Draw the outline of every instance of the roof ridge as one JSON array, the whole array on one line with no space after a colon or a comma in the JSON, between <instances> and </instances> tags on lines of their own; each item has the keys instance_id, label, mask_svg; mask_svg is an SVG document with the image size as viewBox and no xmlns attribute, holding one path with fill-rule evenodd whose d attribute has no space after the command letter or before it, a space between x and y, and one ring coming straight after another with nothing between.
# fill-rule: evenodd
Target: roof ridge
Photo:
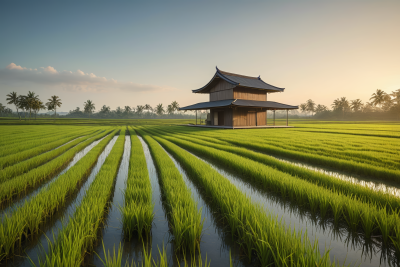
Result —
<instances>
[{"instance_id":1,"label":"roof ridge","mask_svg":"<svg viewBox=\"0 0 400 267\"><path fill-rule=\"evenodd\" d=\"M224 71L218 69L219 72L224 75L228 75L240 77L255 79L260 79L257 77L255 77L243 75L240 74L232 73Z\"/></svg>"}]
</instances>

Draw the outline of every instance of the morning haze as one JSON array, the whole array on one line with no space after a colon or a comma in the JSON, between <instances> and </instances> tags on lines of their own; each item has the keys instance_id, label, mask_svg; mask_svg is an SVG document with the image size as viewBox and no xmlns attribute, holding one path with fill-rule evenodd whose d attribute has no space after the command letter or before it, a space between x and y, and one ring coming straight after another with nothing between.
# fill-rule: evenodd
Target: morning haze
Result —
<instances>
[{"instance_id":1,"label":"morning haze","mask_svg":"<svg viewBox=\"0 0 400 267\"><path fill-rule=\"evenodd\" d=\"M286 93L270 95L269 100L298 105L311 98L319 104L330 106L335 98L346 97L350 100L359 98L365 103L378 88L388 93L400 88L400 36L398 32L400 21L400 1L394 1L310 1L274 2L270 1L232 2L210 2L126 3L88 2L84 3L48 3L44 6L29 2L23 3L4 2L0 11L0 29L2 36L0 59L0 84L3 95L13 91L24 95L30 89L44 99L56 94L64 101L60 111L67 111L83 105L84 101L91 99L98 109L105 104L114 109L118 106L134 106L149 103L152 107L162 102L165 106L175 100L182 106L208 100L207 95L195 95L190 91L206 84L214 73L216 64L222 70L252 76L260 75L265 82L284 88Z\"/></svg>"}]
</instances>

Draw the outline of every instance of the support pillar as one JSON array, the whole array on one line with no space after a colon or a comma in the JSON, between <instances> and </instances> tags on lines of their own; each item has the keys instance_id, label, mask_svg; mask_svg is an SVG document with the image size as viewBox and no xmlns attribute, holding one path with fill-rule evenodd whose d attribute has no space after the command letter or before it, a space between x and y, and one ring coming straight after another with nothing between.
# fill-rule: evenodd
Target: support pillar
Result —
<instances>
[{"instance_id":1,"label":"support pillar","mask_svg":"<svg viewBox=\"0 0 400 267\"><path fill-rule=\"evenodd\" d=\"M273 124L275 127L275 111L277 110L273 110Z\"/></svg>"},{"instance_id":2,"label":"support pillar","mask_svg":"<svg viewBox=\"0 0 400 267\"><path fill-rule=\"evenodd\" d=\"M288 108L287 111L287 119L286 126L288 126Z\"/></svg>"},{"instance_id":3,"label":"support pillar","mask_svg":"<svg viewBox=\"0 0 400 267\"><path fill-rule=\"evenodd\" d=\"M268 113L268 110L266 110L266 126L268 126L268 121L267 117Z\"/></svg>"},{"instance_id":4,"label":"support pillar","mask_svg":"<svg viewBox=\"0 0 400 267\"><path fill-rule=\"evenodd\" d=\"M196 112L196 121L195 125L197 125L197 109Z\"/></svg>"}]
</instances>

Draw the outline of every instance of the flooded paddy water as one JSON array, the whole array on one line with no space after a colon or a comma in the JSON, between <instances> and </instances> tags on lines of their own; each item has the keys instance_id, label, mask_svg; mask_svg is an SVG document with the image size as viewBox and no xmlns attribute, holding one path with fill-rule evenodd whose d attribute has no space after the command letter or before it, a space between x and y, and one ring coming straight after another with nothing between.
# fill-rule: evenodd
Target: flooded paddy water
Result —
<instances>
[{"instance_id":1,"label":"flooded paddy water","mask_svg":"<svg viewBox=\"0 0 400 267\"><path fill-rule=\"evenodd\" d=\"M98 158L96 164L92 169L89 176L76 193L69 197L64 207L56 212L51 218L51 219L42 226L39 231L40 235L36 235L23 242L22 247L11 260L1 262L0 266L18 266L25 267L34 265L39 266L39 261L40 257L44 257L49 250L49 241L53 243L55 238L64 225L66 225L85 195L86 191L93 181L118 138L118 134L112 138ZM76 158L76 162L85 154L81 154L80 158Z\"/></svg>"},{"instance_id":2,"label":"flooded paddy water","mask_svg":"<svg viewBox=\"0 0 400 267\"><path fill-rule=\"evenodd\" d=\"M332 217L323 219L316 213L312 213L308 207L303 207L276 194L260 188L257 184L248 182L245 177L240 176L217 164L195 155L199 159L207 163L256 203L262 204L266 213L270 213L280 219L286 227L306 234L311 243L318 241L318 246L321 253L329 249L331 261L352 266L400 266L400 259L398 253L391 247L383 246L380 236L373 236L370 240L366 240L363 234L352 231L343 223L334 224ZM153 258L157 259L160 250L165 247L169 266L182 266L185 258L190 263L190 255L175 254L172 232L167 219L165 206L160 189L159 180L152 156L147 145L142 138L138 136L143 148L152 188L152 200L154 204L154 218L150 235L141 240L136 237L128 241L123 232L120 208L125 204L124 192L128 175L131 146L130 136L126 135L123 155L115 182L114 191L110 198L104 220L98 233L98 240L95 244L91 253L85 255L83 266L104 266L102 260L104 260L103 243L106 251L118 250L119 245L123 245L122 264L134 262L139 266L144 260L144 250L152 252ZM258 266L257 258L250 262L216 210L213 209L212 200L204 196L200 186L188 176L179 162L170 154L164 150L171 159L181 174L187 187L191 192L204 221L200 250L196 257L201 257L204 264L205 258L213 266L230 266L231 257L235 266ZM38 234L32 236L28 241L23 240L22 249L18 249L13 257L5 261L0 262L0 266L26 266L39 265L39 258L49 252L48 241L52 242L64 225L66 225L85 195L87 190L93 181L118 138L116 135L108 144L99 157L96 164L81 186L68 199L64 207L59 210L45 223L41 227ZM285 158L272 156L276 159L305 168L377 190L388 192L400 197L399 190L396 185L346 173ZM12 210L21 205L34 196L42 189L49 185L74 165L105 137L94 142L75 155L72 161L59 173L24 196L15 200L13 204L0 211L0 220L6 213L11 214Z\"/></svg>"},{"instance_id":3,"label":"flooded paddy water","mask_svg":"<svg viewBox=\"0 0 400 267\"><path fill-rule=\"evenodd\" d=\"M259 189L256 184L252 184L246 181L246 177L241 177L223 167L211 162L188 151L199 159L207 163L249 197L251 198L253 202L262 204L266 212L270 212L283 222L288 227L307 234L307 236L311 242L318 241L318 246L321 253L329 249L331 261L352 266L398 266L400 263L400 255L394 251L392 247L383 246L381 239L377 237L366 240L362 234L351 232L344 223L334 224L333 220L327 219L323 220L317 214L313 214L307 210L270 192Z\"/></svg>"}]
</instances>

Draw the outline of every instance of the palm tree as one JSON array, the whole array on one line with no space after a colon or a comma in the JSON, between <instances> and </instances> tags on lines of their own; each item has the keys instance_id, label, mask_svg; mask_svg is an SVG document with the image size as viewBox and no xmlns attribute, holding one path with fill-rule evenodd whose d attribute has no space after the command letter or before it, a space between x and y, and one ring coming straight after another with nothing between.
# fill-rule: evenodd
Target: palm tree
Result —
<instances>
[{"instance_id":1,"label":"palm tree","mask_svg":"<svg viewBox=\"0 0 400 267\"><path fill-rule=\"evenodd\" d=\"M324 105L322 105L318 104L315 109L315 110L316 113L320 113L328 110L328 108Z\"/></svg>"},{"instance_id":2,"label":"palm tree","mask_svg":"<svg viewBox=\"0 0 400 267\"><path fill-rule=\"evenodd\" d=\"M332 105L331 105L334 111L335 110L340 110L341 108L341 103L339 98L337 99L335 99Z\"/></svg>"},{"instance_id":3,"label":"palm tree","mask_svg":"<svg viewBox=\"0 0 400 267\"><path fill-rule=\"evenodd\" d=\"M310 100L307 100L306 104L307 108L306 110L311 112L313 116L313 112L315 111L315 102L313 100L309 99Z\"/></svg>"},{"instance_id":4,"label":"palm tree","mask_svg":"<svg viewBox=\"0 0 400 267\"><path fill-rule=\"evenodd\" d=\"M147 112L152 111L153 111L152 107L148 104L145 104L143 108L143 109L149 111Z\"/></svg>"},{"instance_id":5,"label":"palm tree","mask_svg":"<svg viewBox=\"0 0 400 267\"><path fill-rule=\"evenodd\" d=\"M28 100L27 96L21 95L19 97L19 106L24 112L24 118L26 122L26 115L29 108L28 101Z\"/></svg>"},{"instance_id":6,"label":"palm tree","mask_svg":"<svg viewBox=\"0 0 400 267\"><path fill-rule=\"evenodd\" d=\"M37 94L36 96L34 92L29 91L26 97L26 100L27 106L29 109L29 121L31 117L31 112L35 101L39 99Z\"/></svg>"},{"instance_id":7,"label":"palm tree","mask_svg":"<svg viewBox=\"0 0 400 267\"><path fill-rule=\"evenodd\" d=\"M359 99L355 99L357 100L353 100L350 102L350 106L351 108L354 112L360 111L363 106L363 104L361 100Z\"/></svg>"},{"instance_id":8,"label":"palm tree","mask_svg":"<svg viewBox=\"0 0 400 267\"><path fill-rule=\"evenodd\" d=\"M168 105L167 108L167 112L169 115L173 114L174 110L175 109L171 106L173 105Z\"/></svg>"},{"instance_id":9,"label":"palm tree","mask_svg":"<svg viewBox=\"0 0 400 267\"><path fill-rule=\"evenodd\" d=\"M400 89L395 90L397 91L392 91L392 94L390 94L393 98L393 102L398 105L400 105Z\"/></svg>"},{"instance_id":10,"label":"palm tree","mask_svg":"<svg viewBox=\"0 0 400 267\"><path fill-rule=\"evenodd\" d=\"M36 100L33 100L32 110L33 109L35 113L35 121L36 119L37 114L41 109L45 109L46 107L42 101L38 99L34 99Z\"/></svg>"},{"instance_id":11,"label":"palm tree","mask_svg":"<svg viewBox=\"0 0 400 267\"><path fill-rule=\"evenodd\" d=\"M0 104L0 117L2 117L3 112L7 111L6 110L6 108L1 102Z\"/></svg>"},{"instance_id":12,"label":"palm tree","mask_svg":"<svg viewBox=\"0 0 400 267\"><path fill-rule=\"evenodd\" d=\"M179 111L179 107L180 108L178 103L176 102L178 101L173 101L171 104L172 107L174 111Z\"/></svg>"},{"instance_id":13,"label":"palm tree","mask_svg":"<svg viewBox=\"0 0 400 267\"><path fill-rule=\"evenodd\" d=\"M110 112L110 110L111 110L109 106L103 105L100 111L100 113L106 114Z\"/></svg>"},{"instance_id":14,"label":"palm tree","mask_svg":"<svg viewBox=\"0 0 400 267\"><path fill-rule=\"evenodd\" d=\"M124 109L125 114L128 115L130 112L131 114L131 107L127 106L125 106Z\"/></svg>"},{"instance_id":15,"label":"palm tree","mask_svg":"<svg viewBox=\"0 0 400 267\"><path fill-rule=\"evenodd\" d=\"M385 100L385 97L386 93L382 90L381 89L377 89L375 93L373 93L370 99L372 102L371 103L375 106L379 105L380 107Z\"/></svg>"},{"instance_id":16,"label":"palm tree","mask_svg":"<svg viewBox=\"0 0 400 267\"><path fill-rule=\"evenodd\" d=\"M144 109L145 109L144 106L140 105L137 105L136 112L138 115L141 115Z\"/></svg>"},{"instance_id":17,"label":"palm tree","mask_svg":"<svg viewBox=\"0 0 400 267\"><path fill-rule=\"evenodd\" d=\"M165 111L164 108L161 103L156 106L156 111L157 115L161 116Z\"/></svg>"},{"instance_id":18,"label":"palm tree","mask_svg":"<svg viewBox=\"0 0 400 267\"><path fill-rule=\"evenodd\" d=\"M88 101L84 102L84 112L89 114L89 119L91 115L95 109L95 104L90 100L86 100Z\"/></svg>"},{"instance_id":19,"label":"palm tree","mask_svg":"<svg viewBox=\"0 0 400 267\"><path fill-rule=\"evenodd\" d=\"M300 108L301 112L303 112L307 111L307 104L305 103L301 104L300 103Z\"/></svg>"},{"instance_id":20,"label":"palm tree","mask_svg":"<svg viewBox=\"0 0 400 267\"><path fill-rule=\"evenodd\" d=\"M19 106L19 97L16 92L12 92L7 95L8 98L6 100L8 101L7 104L14 104L16 108L18 116L19 116L19 120L21 120L21 118L18 110Z\"/></svg>"},{"instance_id":21,"label":"palm tree","mask_svg":"<svg viewBox=\"0 0 400 267\"><path fill-rule=\"evenodd\" d=\"M45 103L49 111L54 110L55 112L54 116L55 114L54 120L56 120L56 113L57 107L61 107L62 103L60 98L58 96L54 95L55 96L50 96L52 97L47 100L50 102Z\"/></svg>"}]
</instances>

